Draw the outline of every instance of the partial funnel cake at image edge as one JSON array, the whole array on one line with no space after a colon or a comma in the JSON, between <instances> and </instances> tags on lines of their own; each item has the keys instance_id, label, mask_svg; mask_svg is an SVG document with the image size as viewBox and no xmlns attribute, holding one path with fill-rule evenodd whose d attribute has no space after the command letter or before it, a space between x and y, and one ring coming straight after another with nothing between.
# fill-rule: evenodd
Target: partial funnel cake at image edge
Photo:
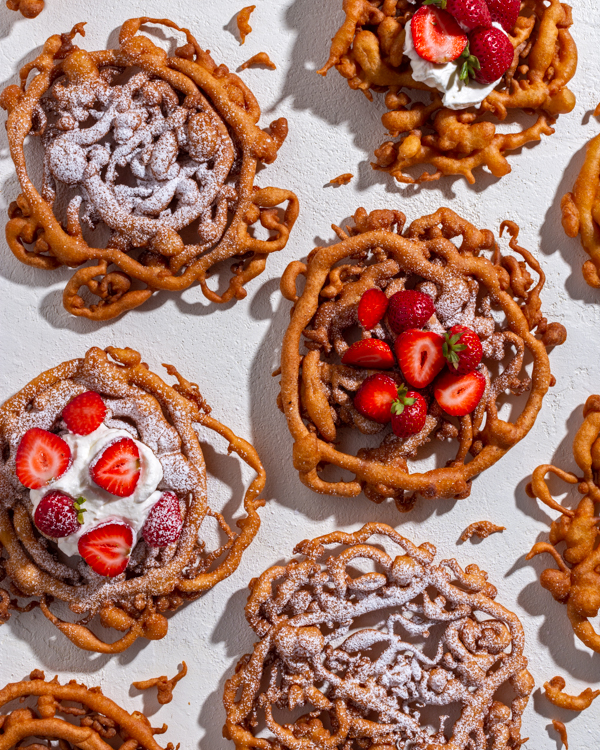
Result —
<instances>
[{"instance_id":1,"label":"partial funnel cake at image edge","mask_svg":"<svg viewBox=\"0 0 600 750\"><path fill-rule=\"evenodd\" d=\"M217 304L246 297L245 285L264 270L269 255L284 248L299 211L296 196L288 190L254 185L257 168L275 160L288 132L287 120L281 117L264 130L257 125L262 113L255 97L242 80L201 48L191 33L168 20L142 17L128 20L121 26L117 49L88 52L75 45L76 36L85 34L84 23L77 24L69 34L50 36L39 55L20 70L21 84L7 86L0 96L0 105L8 112L7 129L10 150L22 191L10 205L6 235L9 248L20 262L49 271L64 266L77 269L63 291L63 304L69 313L95 320L108 320L139 306L157 291L180 292L197 282L207 299ZM185 43L171 56L138 31L145 24L156 24L185 34ZM43 150L42 183L34 185L30 151L24 145L29 135L40 142ZM209 286L211 273L219 275Z\"/></svg>"}]
</instances>

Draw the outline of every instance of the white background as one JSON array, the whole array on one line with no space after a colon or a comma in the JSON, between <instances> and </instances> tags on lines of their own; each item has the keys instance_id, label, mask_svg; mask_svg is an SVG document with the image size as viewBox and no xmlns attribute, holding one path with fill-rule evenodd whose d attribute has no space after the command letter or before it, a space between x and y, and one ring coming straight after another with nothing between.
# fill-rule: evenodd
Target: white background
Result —
<instances>
[{"instance_id":1,"label":"white background","mask_svg":"<svg viewBox=\"0 0 600 750\"><path fill-rule=\"evenodd\" d=\"M0 80L14 84L18 67L35 56L48 35L69 30L76 22L87 21L86 49L99 49L116 42L118 26L131 15L167 16L195 32L200 44L233 69L256 52L266 50L277 65L276 72L254 69L241 73L263 106L263 124L285 115L291 130L276 162L258 175L257 183L294 189L300 198L301 214L286 250L269 258L266 272L248 286L248 299L233 305L213 306L194 287L179 295L159 293L143 307L104 325L69 316L62 307L62 290L70 271L40 272L18 263L1 239L0 274L0 401L10 396L40 372L64 360L81 355L92 345L134 346L157 371L162 362L174 363L187 378L197 382L218 418L255 444L267 469L268 481L260 531L237 572L202 598L173 615L164 641L140 642L123 655L110 657L80 652L37 612L15 616L0 631L0 683L22 679L35 667L96 685L130 710L143 708L156 724L169 723L166 740L213 750L229 745L221 736L224 714L221 699L224 680L255 639L243 616L248 581L272 564L289 558L297 541L339 528L353 530L370 520L386 521L417 543L433 541L441 557L456 557L463 566L472 560L487 570L499 591L498 600L518 613L526 629L528 656L537 687L525 715L523 733L531 750L556 749L558 740L549 720L556 717L566 722L572 749L597 746L600 700L582 715L554 709L540 694L541 683L558 673L564 675L571 693L600 682L600 656L590 653L573 637L565 611L536 581L549 560L524 561L534 541L547 538L549 515L525 495L524 488L533 468L552 459L571 469L571 441L581 419L581 406L589 394L600 391L598 352L600 294L583 283L580 268L585 256L577 241L565 238L560 226L560 198L572 186L583 159L585 143L600 130L593 116L600 36L596 0L577 0L573 30L580 52L580 66L573 85L578 101L575 111L559 120L555 135L508 158L514 171L499 181L479 171L475 187L456 177L421 188L400 185L369 167L373 150L385 137L379 118L385 107L380 99L371 104L332 70L325 80L314 73L327 57L329 40L342 18L340 0L259 0L251 21L254 31L240 48L234 19L244 0L47 0L47 9L33 21L0 7ZM461 501L423 501L411 515L400 516L392 505L376 506L364 498L340 499L317 496L301 485L291 463L291 438L275 403L279 380L270 376L278 364L281 338L288 320L289 304L279 295L278 280L288 261L306 256L315 244L332 241L331 222L341 223L359 207L402 209L411 220L444 204L479 225L496 231L503 219L513 219L521 225L520 242L540 258L549 277L542 304L549 318L567 326L569 341L550 355L556 382L530 435L497 465L475 480L471 497ZM190 673L176 689L174 702L159 709L153 690L144 695L130 687L132 681L174 672L184 657ZM0 182L4 207L17 196L18 188L8 151L4 128L0 128ZM507 532L457 546L458 537L467 524L484 518L506 525ZM240 497L240 474L223 460L219 470ZM326 183L345 171L357 175L349 186L335 188ZM224 497L226 488L220 485L214 491Z\"/></svg>"}]
</instances>

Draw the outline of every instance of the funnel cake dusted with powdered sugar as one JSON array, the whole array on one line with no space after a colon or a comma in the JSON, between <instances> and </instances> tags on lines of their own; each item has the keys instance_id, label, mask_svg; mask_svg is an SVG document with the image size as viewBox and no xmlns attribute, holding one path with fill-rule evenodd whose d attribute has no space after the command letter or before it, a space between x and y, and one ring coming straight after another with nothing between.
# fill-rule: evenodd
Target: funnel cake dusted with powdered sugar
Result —
<instances>
[{"instance_id":1,"label":"funnel cake dusted with powdered sugar","mask_svg":"<svg viewBox=\"0 0 600 750\"><path fill-rule=\"evenodd\" d=\"M84 34L84 24L78 24L69 34L50 36L40 55L21 70L21 86L11 85L0 95L0 105L8 111L7 132L22 192L10 208L6 239L18 260L47 271L64 265L78 269L65 287L63 302L70 314L106 321L138 306L158 290L181 291L198 282L209 301L222 302L246 297L245 284L264 270L268 254L284 248L299 209L295 194L272 186L260 189L253 182L259 164L273 162L287 134L287 121L280 117L265 131L257 126L261 112L255 97L240 78L212 60L190 33L168 20L144 18L126 20L121 29L118 49L88 52L74 45L76 34ZM139 32L141 25L155 23L184 33L187 41L171 56ZM40 190L33 183L23 143L30 134L40 139L45 152ZM236 258L226 287L221 293L206 281L215 265ZM266 238L255 235L259 223Z\"/></svg>"},{"instance_id":2,"label":"funnel cake dusted with powdered sugar","mask_svg":"<svg viewBox=\"0 0 600 750\"><path fill-rule=\"evenodd\" d=\"M295 551L304 557L272 568L251 582L245 617L259 639L252 653L243 656L225 687L224 700L227 716L224 733L238 748L342 750L351 747L385 750L518 750L523 742L520 735L521 718L534 685L524 654L524 631L517 616L495 601L497 591L477 565L469 565L463 570L455 559L434 563L436 548L427 542L418 547L385 524L371 523L354 533L336 532L298 545Z\"/></svg>"},{"instance_id":3,"label":"funnel cake dusted with powdered sugar","mask_svg":"<svg viewBox=\"0 0 600 750\"><path fill-rule=\"evenodd\" d=\"M171 365L165 368L178 379L172 387L147 368L136 351L109 347L106 351L92 347L83 358L68 361L40 375L0 407L0 558L1 572L11 580L10 588L0 590L0 620L6 621L13 610L24 611L17 600L28 597L34 599L26 608L39 604L45 616L81 649L106 653L122 652L139 637L159 639L167 634L166 613L195 598L232 573L261 525L256 510L265 502L259 498L265 482L264 470L254 448L212 417L196 385L185 380ZM238 456L257 473L243 497L244 516L237 521L237 532L208 498L206 468L198 435L206 430L221 436ZM87 627L96 617L103 626L123 632L123 636L110 644L100 639ZM73 622L60 619L51 607L54 600L63 601L78 618Z\"/></svg>"},{"instance_id":4,"label":"funnel cake dusted with powdered sugar","mask_svg":"<svg viewBox=\"0 0 600 750\"><path fill-rule=\"evenodd\" d=\"M417 494L429 498L468 497L472 478L496 462L530 432L548 389L553 382L546 348L565 342L566 332L560 323L551 323L542 315L540 298L546 278L535 256L517 244L518 226L507 220L500 229L509 231L512 254L502 254L492 232L478 228L445 207L406 226L406 218L399 210L357 211L348 230L333 227L341 240L335 245L313 249L306 263L293 261L282 276L281 291L295 306L282 344L280 404L294 439L293 461L303 483L319 493L353 497L363 492L376 503L392 496L399 510L410 510ZM454 458L425 471L412 461L423 457L422 448L434 438L450 442ZM379 446L363 438L358 452L341 441L348 427L368 436L383 433ZM528 393L522 409L512 409L510 419L499 413L506 396ZM337 472L323 472L329 464L355 476L336 480ZM525 369L526 355L532 358L531 375ZM472 399L461 404L456 394ZM305 282L302 292L297 289L298 280ZM422 369L420 358L432 365ZM387 415L381 412L387 402Z\"/></svg>"}]
</instances>

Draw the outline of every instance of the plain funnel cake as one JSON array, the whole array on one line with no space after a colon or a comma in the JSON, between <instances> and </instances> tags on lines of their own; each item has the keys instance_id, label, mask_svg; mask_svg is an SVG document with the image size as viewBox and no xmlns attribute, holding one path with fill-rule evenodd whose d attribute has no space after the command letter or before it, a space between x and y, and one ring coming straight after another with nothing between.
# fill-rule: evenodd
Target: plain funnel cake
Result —
<instances>
[{"instance_id":1,"label":"plain funnel cake","mask_svg":"<svg viewBox=\"0 0 600 750\"><path fill-rule=\"evenodd\" d=\"M21 70L21 86L11 85L0 94L0 104L8 113L7 128L10 146L22 192L10 207L6 232L9 246L19 260L40 269L78 268L65 287L63 304L70 313L96 320L111 319L142 304L157 290L179 292L198 281L205 296L214 303L245 298L245 284L263 271L269 254L284 248L298 213L297 197L288 190L253 185L258 166L273 162L287 134L287 121L281 117L264 130L258 127L261 111L255 97L239 77L212 60L190 33L168 20L142 17L128 20L121 26L118 49L88 52L74 45L76 35L85 33L81 22L70 33L49 37L40 55ZM185 33L186 43L171 56L138 31L143 24L156 24ZM32 181L33 168L25 157L24 144L29 135L40 139L44 149L44 166L39 189ZM219 266L225 288L220 292L208 286L208 279L215 266L235 258L229 275ZM264 237L260 240L256 231L261 224Z\"/></svg>"},{"instance_id":2,"label":"plain funnel cake","mask_svg":"<svg viewBox=\"0 0 600 750\"><path fill-rule=\"evenodd\" d=\"M334 66L353 88L372 98L372 91L385 93L385 105L389 111L382 116L383 125L396 140L388 140L375 150L374 169L387 172L401 183L424 183L448 175L461 175L474 184L479 167L486 167L497 178L511 172L507 154L555 132L552 126L559 115L571 112L575 105L575 96L567 86L575 74L577 66L577 49L570 32L572 21L571 7L556 0L525 0L517 5L518 17L504 27L514 51L512 62L495 87L481 100L482 93L469 99L471 88L484 87L476 82L456 90L453 103L447 101L450 93L438 90L433 84L436 79L457 79L460 65L452 76L439 75L448 66L427 63L414 53L414 45L408 44L411 20L422 8L451 7L439 2L425 3L409 0L343 0L344 21L333 38L328 61L319 73L324 75ZM533 124L523 117L525 113L535 117ZM430 76L421 69L428 65ZM509 0L494 5L510 5ZM501 132L504 121L509 125Z\"/></svg>"},{"instance_id":3,"label":"plain funnel cake","mask_svg":"<svg viewBox=\"0 0 600 750\"><path fill-rule=\"evenodd\" d=\"M194 599L234 572L261 524L256 510L265 503L260 497L265 481L264 471L255 449L213 418L196 385L186 380L171 366L165 367L178 381L172 387L148 369L134 349L91 348L82 359L70 360L40 375L0 407L0 442L3 450L0 468L0 565L12 583L10 590L0 589L0 620L6 621L12 613L39 605L47 618L81 649L106 653L122 652L138 638L161 639L169 628L165 614ZM229 453L234 452L257 473L243 497L243 514L233 529L222 513L212 507L207 488L207 473L199 436L206 430L227 440ZM115 642L105 643L87 627L96 617L103 626L125 633ZM78 618L73 622L62 621L52 611L53 600L64 601ZM35 600L22 609L17 600L23 597Z\"/></svg>"},{"instance_id":4,"label":"plain funnel cake","mask_svg":"<svg viewBox=\"0 0 600 750\"><path fill-rule=\"evenodd\" d=\"M517 750L521 745L520 720L534 686L524 654L524 631L517 616L495 601L497 592L485 573L472 563L463 570L455 559L434 563L436 548L427 542L418 547L385 524L371 523L354 533L336 532L298 545L295 552L302 557L269 569L251 583L245 618L258 637L252 653L243 656L225 686L224 701L227 717L224 733L239 748L311 748L333 750L350 747L408 750L463 750L493 746L494 750Z\"/></svg>"},{"instance_id":5,"label":"plain funnel cake","mask_svg":"<svg viewBox=\"0 0 600 750\"><path fill-rule=\"evenodd\" d=\"M144 750L164 750L153 737L166 731L168 727L152 728L148 718L138 711L128 712L103 694L99 687L89 688L72 680L62 686L57 679L47 680L42 670L33 670L28 680L8 684L0 690L0 750L10 750L16 747L44 748L53 746L58 740L58 747L103 750L130 750L135 747ZM37 697L35 708L22 706L23 701ZM170 742L165 750L175 750ZM26 740L33 740L33 744L24 744ZM41 745L40 740L49 743Z\"/></svg>"},{"instance_id":6,"label":"plain funnel cake","mask_svg":"<svg viewBox=\"0 0 600 750\"><path fill-rule=\"evenodd\" d=\"M446 207L405 227L405 216L396 210L358 211L347 231L334 227L341 242L312 250L306 263L293 261L282 276L281 291L295 306L282 344L280 404L294 440L293 461L303 483L320 493L351 497L363 492L376 503L393 496L400 511L410 509L417 494L429 498L468 497L472 478L495 463L530 431L553 379L546 348L565 342L565 328L543 317L540 298L546 278L535 256L517 244L518 226L505 221L500 229L509 231L512 254L502 254L492 231L478 229ZM422 447L433 438L457 444L454 456L444 466L422 471L411 462L423 456ZM378 447L364 437L359 452L341 442L348 427L368 436L385 433ZM508 392L518 395L530 391L521 409L512 408L510 419L499 413ZM531 376L524 370L525 354L533 358ZM344 479L335 479L341 472L324 471L328 464L345 471ZM303 292L296 289L300 278L304 283Z\"/></svg>"}]
</instances>

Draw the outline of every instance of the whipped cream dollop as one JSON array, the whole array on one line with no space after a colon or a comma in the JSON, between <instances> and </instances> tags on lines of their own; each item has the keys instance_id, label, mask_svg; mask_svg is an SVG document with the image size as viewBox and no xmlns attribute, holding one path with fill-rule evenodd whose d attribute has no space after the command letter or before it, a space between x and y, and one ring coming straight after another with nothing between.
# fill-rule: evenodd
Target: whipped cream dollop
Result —
<instances>
[{"instance_id":1,"label":"whipped cream dollop","mask_svg":"<svg viewBox=\"0 0 600 750\"><path fill-rule=\"evenodd\" d=\"M127 430L110 428L103 424L93 432L87 435L77 435L69 432L59 435L70 446L72 462L68 470L60 477L39 490L30 490L30 498L34 507L34 513L43 497L51 491L59 490L76 499L85 497L83 523L78 532L55 541L62 552L69 556L78 555L78 541L81 536L99 523L110 520L123 520L132 527L134 534L134 546L150 510L163 493L156 488L163 478L163 471L161 463L149 447L134 438ZM111 443L122 438L129 438L134 440L140 455L140 476L133 494L123 498L115 496L96 485L91 478L89 469L95 458Z\"/></svg>"},{"instance_id":2,"label":"whipped cream dollop","mask_svg":"<svg viewBox=\"0 0 600 750\"><path fill-rule=\"evenodd\" d=\"M479 105L495 88L500 83L502 77L490 84L481 84L472 79L461 81L459 77L463 61L458 60L443 64L431 63L420 56L416 50L412 34L412 23L408 22L405 27L405 37L404 54L411 60L412 78L444 93L442 100L444 106L452 110L458 110ZM506 34L501 25L494 21L493 26Z\"/></svg>"}]
</instances>

